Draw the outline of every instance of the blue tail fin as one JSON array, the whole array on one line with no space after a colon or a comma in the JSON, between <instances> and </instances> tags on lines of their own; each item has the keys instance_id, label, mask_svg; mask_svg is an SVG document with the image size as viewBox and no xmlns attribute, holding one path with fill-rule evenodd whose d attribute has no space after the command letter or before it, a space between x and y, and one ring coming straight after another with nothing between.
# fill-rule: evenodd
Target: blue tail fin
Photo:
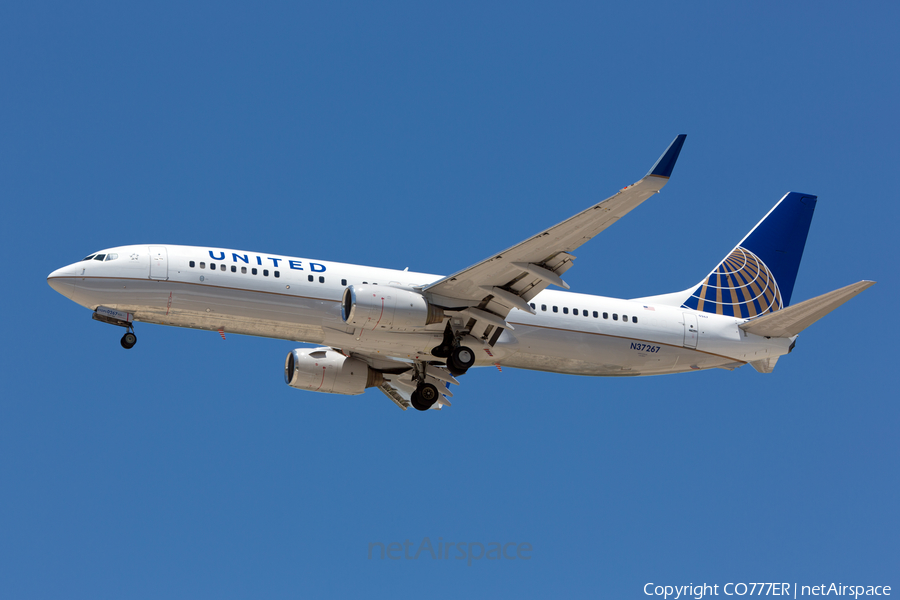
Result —
<instances>
[{"instance_id":1,"label":"blue tail fin","mask_svg":"<svg viewBox=\"0 0 900 600\"><path fill-rule=\"evenodd\" d=\"M789 192L775 206L717 267L703 280L683 303L684 307L706 312L743 318L750 318L778 310L789 305L816 202L816 196Z\"/></svg>"}]
</instances>

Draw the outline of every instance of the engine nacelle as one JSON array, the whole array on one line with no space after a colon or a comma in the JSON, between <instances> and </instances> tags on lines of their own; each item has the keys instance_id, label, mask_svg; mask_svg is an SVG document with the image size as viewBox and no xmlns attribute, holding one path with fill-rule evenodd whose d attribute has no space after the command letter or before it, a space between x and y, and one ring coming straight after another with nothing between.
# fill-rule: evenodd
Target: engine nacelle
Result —
<instances>
[{"instance_id":1,"label":"engine nacelle","mask_svg":"<svg viewBox=\"0 0 900 600\"><path fill-rule=\"evenodd\" d=\"M381 373L373 370L365 363L359 359L348 357L329 348L297 348L288 355L285 365L285 382L292 387L312 391L350 395L362 394L366 388L380 385L384 382Z\"/></svg>"},{"instance_id":2,"label":"engine nacelle","mask_svg":"<svg viewBox=\"0 0 900 600\"><path fill-rule=\"evenodd\" d=\"M386 286L352 285L344 290L342 302L342 320L348 325L368 330L389 330L400 331L420 329L430 324L439 323L444 319L443 309L430 305L422 295L413 291L394 288Z\"/></svg>"}]
</instances>

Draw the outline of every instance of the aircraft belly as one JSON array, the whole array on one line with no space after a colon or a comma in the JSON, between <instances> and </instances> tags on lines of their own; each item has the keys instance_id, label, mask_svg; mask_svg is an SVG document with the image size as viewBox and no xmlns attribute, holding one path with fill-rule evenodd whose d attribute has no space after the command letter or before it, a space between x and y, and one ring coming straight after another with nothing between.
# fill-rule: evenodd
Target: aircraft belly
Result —
<instances>
[{"instance_id":1,"label":"aircraft belly","mask_svg":"<svg viewBox=\"0 0 900 600\"><path fill-rule=\"evenodd\" d=\"M353 334L336 334L333 330L326 329L325 344L347 351L352 351L392 357L416 359L436 360L428 352L442 341L442 335L434 335L426 332L418 333L394 334L379 341L370 338L357 340Z\"/></svg>"},{"instance_id":2,"label":"aircraft belly","mask_svg":"<svg viewBox=\"0 0 900 600\"><path fill-rule=\"evenodd\" d=\"M518 326L515 332L518 343L518 352L501 361L502 365L517 368L592 376L631 376L665 374L712 368L734 363L733 359L668 344L636 339L573 331L559 332L537 327Z\"/></svg>"},{"instance_id":3,"label":"aircraft belly","mask_svg":"<svg viewBox=\"0 0 900 600\"><path fill-rule=\"evenodd\" d=\"M93 309L100 305L134 313L136 321L211 330L223 330L227 332L317 343L324 342L323 322L329 323L333 320L321 317L329 316L325 308L340 309L337 302L285 294L190 284L172 281L107 279L76 280L78 303Z\"/></svg>"},{"instance_id":4,"label":"aircraft belly","mask_svg":"<svg viewBox=\"0 0 900 600\"><path fill-rule=\"evenodd\" d=\"M324 343L325 335L322 327L313 325L283 322L218 313L213 314L202 312L183 310L170 311L168 315L158 309L142 307L124 309L141 316L140 321L150 323L245 335L255 336L318 344Z\"/></svg>"}]
</instances>

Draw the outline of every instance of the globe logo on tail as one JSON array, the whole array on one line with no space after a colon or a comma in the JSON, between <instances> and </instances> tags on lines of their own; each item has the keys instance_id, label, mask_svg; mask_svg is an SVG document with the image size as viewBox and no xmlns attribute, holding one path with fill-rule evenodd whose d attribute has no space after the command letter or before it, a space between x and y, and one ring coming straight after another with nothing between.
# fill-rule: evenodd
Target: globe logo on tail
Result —
<instances>
[{"instance_id":1,"label":"globe logo on tail","mask_svg":"<svg viewBox=\"0 0 900 600\"><path fill-rule=\"evenodd\" d=\"M692 294L682 306L699 311L742 318L750 318L779 310L783 307L782 297L772 272L758 256L746 249L739 246L724 260Z\"/></svg>"}]
</instances>

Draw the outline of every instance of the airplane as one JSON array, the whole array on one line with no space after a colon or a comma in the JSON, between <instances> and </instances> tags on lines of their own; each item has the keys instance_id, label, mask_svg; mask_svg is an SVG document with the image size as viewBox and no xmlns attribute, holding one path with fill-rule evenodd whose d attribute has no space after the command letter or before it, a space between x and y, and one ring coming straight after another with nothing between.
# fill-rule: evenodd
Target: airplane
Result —
<instances>
[{"instance_id":1,"label":"airplane","mask_svg":"<svg viewBox=\"0 0 900 600\"><path fill-rule=\"evenodd\" d=\"M285 361L285 381L290 387L311 391L355 396L374 386L402 409L437 410L450 405L451 387L473 366L508 367L587 376L643 376L751 366L760 373L771 373L780 357L792 352L800 332L876 282L864 280L792 306L792 292L818 197L789 191L706 277L683 291L629 300L573 293L562 277L575 263L572 252L661 190L669 180L687 135L678 135L644 177L576 215L474 265L445 276L230 249L172 245L130 245L102 250L50 273L48 283L57 292L92 311L92 319L125 328L120 346L130 350L136 343L134 324L139 322L249 335L319 345L291 350Z\"/></svg>"}]
</instances>

